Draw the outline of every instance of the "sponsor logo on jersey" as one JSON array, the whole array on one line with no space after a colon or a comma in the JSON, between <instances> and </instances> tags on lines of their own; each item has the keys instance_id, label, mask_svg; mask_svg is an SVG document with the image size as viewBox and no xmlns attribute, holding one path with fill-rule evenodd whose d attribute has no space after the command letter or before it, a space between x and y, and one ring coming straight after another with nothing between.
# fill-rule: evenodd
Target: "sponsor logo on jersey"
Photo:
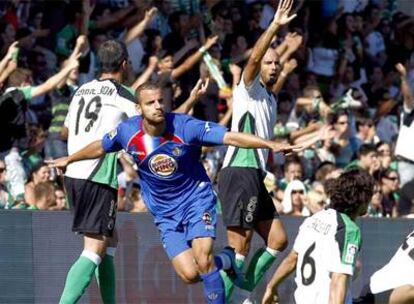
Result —
<instances>
[{"instance_id":1,"label":"sponsor logo on jersey","mask_svg":"<svg viewBox=\"0 0 414 304\"><path fill-rule=\"evenodd\" d=\"M353 244L348 244L345 259L345 263L352 264L354 263L356 255L358 251L358 246L357 246Z\"/></svg>"},{"instance_id":2,"label":"sponsor logo on jersey","mask_svg":"<svg viewBox=\"0 0 414 304\"><path fill-rule=\"evenodd\" d=\"M160 176L161 177L166 177L170 176L176 171L178 166L176 161L175 160L175 159L168 155L164 154L158 154L154 156L149 160L149 167L152 172L156 175Z\"/></svg>"}]
</instances>

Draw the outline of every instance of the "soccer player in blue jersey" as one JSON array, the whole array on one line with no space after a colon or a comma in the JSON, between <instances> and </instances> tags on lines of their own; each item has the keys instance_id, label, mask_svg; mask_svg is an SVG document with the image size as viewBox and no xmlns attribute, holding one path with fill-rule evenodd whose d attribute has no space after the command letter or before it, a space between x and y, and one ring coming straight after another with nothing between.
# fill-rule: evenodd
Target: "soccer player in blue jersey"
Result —
<instances>
[{"instance_id":1,"label":"soccer player in blue jersey","mask_svg":"<svg viewBox=\"0 0 414 304\"><path fill-rule=\"evenodd\" d=\"M106 154L124 149L133 156L138 166L142 195L147 206L154 217L155 224L160 231L162 242L175 270L184 282L191 283L202 281L204 285L206 303L225 303L224 286L218 269L231 269L234 261L234 255L228 254L228 258L216 259L213 255L213 243L216 233L216 200L211 183L200 161L201 145L230 145L247 148L265 148L285 152L299 151L301 147L275 143L250 134L228 132L226 128L215 123L197 120L185 114L165 113L160 86L148 82L139 87L137 91L139 116L133 117L119 124L117 128L105 135L102 140L96 141L70 156L51 161L50 165L56 167L64 167L73 162L82 160L102 157Z\"/></svg>"}]
</instances>

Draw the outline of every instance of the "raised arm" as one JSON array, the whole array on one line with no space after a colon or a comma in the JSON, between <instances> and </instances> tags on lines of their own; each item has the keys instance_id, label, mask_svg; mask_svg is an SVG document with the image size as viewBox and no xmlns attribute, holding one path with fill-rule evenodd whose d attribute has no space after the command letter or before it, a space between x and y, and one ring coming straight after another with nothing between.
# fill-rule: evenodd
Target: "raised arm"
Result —
<instances>
[{"instance_id":1,"label":"raised arm","mask_svg":"<svg viewBox=\"0 0 414 304\"><path fill-rule=\"evenodd\" d=\"M158 63L158 59L156 56L152 56L149 58L149 62L147 67L144 71L135 81L131 86L135 91L139 86L148 81L151 76L151 75L156 69Z\"/></svg>"},{"instance_id":2,"label":"raised arm","mask_svg":"<svg viewBox=\"0 0 414 304\"><path fill-rule=\"evenodd\" d=\"M278 51L278 53L280 57L280 63L283 64L288 61L290 57L293 53L297 51L302 44L303 40L302 36L296 33L288 33L283 43L281 44L286 44L286 48L282 48L284 49L279 53Z\"/></svg>"},{"instance_id":3,"label":"raised arm","mask_svg":"<svg viewBox=\"0 0 414 304\"><path fill-rule=\"evenodd\" d=\"M71 155L53 160L46 160L45 162L51 167L63 168L71 163L82 160L93 159L99 158L105 155L105 151L102 146L102 140L98 140L93 142L77 152Z\"/></svg>"},{"instance_id":4,"label":"raised arm","mask_svg":"<svg viewBox=\"0 0 414 304\"><path fill-rule=\"evenodd\" d=\"M18 47L18 41L14 41L9 47L7 53L0 62L0 74L3 73L3 72L7 66L10 60L13 60L14 55L15 56L17 57Z\"/></svg>"},{"instance_id":5,"label":"raised arm","mask_svg":"<svg viewBox=\"0 0 414 304\"><path fill-rule=\"evenodd\" d=\"M331 275L331 279L329 297L329 304L341 304L345 303L347 289L348 279L350 276L346 274L342 273L332 273Z\"/></svg>"},{"instance_id":6,"label":"raised arm","mask_svg":"<svg viewBox=\"0 0 414 304\"><path fill-rule=\"evenodd\" d=\"M193 67L197 62L201 60L205 52L209 50L218 40L218 36L212 36L214 37L209 37L203 46L189 57L179 66L172 71L171 76L174 80L178 78Z\"/></svg>"},{"instance_id":7,"label":"raised arm","mask_svg":"<svg viewBox=\"0 0 414 304\"><path fill-rule=\"evenodd\" d=\"M197 83L192 90L188 99L183 103L176 109L172 112L179 113L185 113L185 114L189 113L194 106L194 104L198 101L201 96L205 94L209 83L209 79L208 78L204 84L203 85L203 81L200 78Z\"/></svg>"},{"instance_id":8,"label":"raised arm","mask_svg":"<svg viewBox=\"0 0 414 304\"><path fill-rule=\"evenodd\" d=\"M413 109L414 107L414 101L413 94L407 79L407 73L406 69L403 64L399 63L395 66L400 75L401 83L401 91L403 96L405 108L409 109Z\"/></svg>"},{"instance_id":9,"label":"raised arm","mask_svg":"<svg viewBox=\"0 0 414 304\"><path fill-rule=\"evenodd\" d=\"M71 71L79 66L79 64L78 59L80 55L79 53L76 57L72 57L68 59L68 61L67 65L63 68L56 74L51 77L45 82L33 88L32 93L32 98L42 95L54 89L68 76Z\"/></svg>"},{"instance_id":10,"label":"raised arm","mask_svg":"<svg viewBox=\"0 0 414 304\"><path fill-rule=\"evenodd\" d=\"M279 93L286 81L288 76L292 73L297 66L297 61L294 59L292 59L287 62L283 64L283 68L276 82L273 86L272 88L272 92L275 94Z\"/></svg>"},{"instance_id":11,"label":"raised arm","mask_svg":"<svg viewBox=\"0 0 414 304\"><path fill-rule=\"evenodd\" d=\"M271 280L268 284L261 304L271 304L278 301L277 290L279 284L296 269L298 254L293 249L286 258L282 262L277 269L273 276Z\"/></svg>"},{"instance_id":12,"label":"raised arm","mask_svg":"<svg viewBox=\"0 0 414 304\"><path fill-rule=\"evenodd\" d=\"M296 15L289 16L290 11L292 7L293 0L280 0L279 3L278 8L274 16L273 20L266 31L262 35L256 43L253 49L246 66L244 71L243 78L244 82L247 86L251 85L258 72L260 68L260 63L263 57L270 45L273 38L282 25L289 23Z\"/></svg>"},{"instance_id":13,"label":"raised arm","mask_svg":"<svg viewBox=\"0 0 414 304\"><path fill-rule=\"evenodd\" d=\"M146 11L145 14L144 19L143 19L138 23L130 29L128 31L124 39L125 44L129 44L131 41L140 36L141 36L144 31L146 27L152 20L155 16L157 12L158 11L156 7L152 7L152 8Z\"/></svg>"}]
</instances>

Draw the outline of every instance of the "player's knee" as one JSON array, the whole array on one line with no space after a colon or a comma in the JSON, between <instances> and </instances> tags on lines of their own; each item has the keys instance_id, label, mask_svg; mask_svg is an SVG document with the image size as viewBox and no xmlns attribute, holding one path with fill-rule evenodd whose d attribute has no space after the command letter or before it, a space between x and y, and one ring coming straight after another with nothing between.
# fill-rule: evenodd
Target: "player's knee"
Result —
<instances>
[{"instance_id":1,"label":"player's knee","mask_svg":"<svg viewBox=\"0 0 414 304\"><path fill-rule=\"evenodd\" d=\"M189 284L194 284L198 282L199 280L199 276L196 270L188 269L187 270L183 270L179 272L178 273L179 276L184 283Z\"/></svg>"},{"instance_id":2,"label":"player's knee","mask_svg":"<svg viewBox=\"0 0 414 304\"><path fill-rule=\"evenodd\" d=\"M288 246L288 239L286 234L281 234L276 238L272 239L271 242L268 243L267 246L273 249L280 251L280 252L285 250Z\"/></svg>"},{"instance_id":3,"label":"player's knee","mask_svg":"<svg viewBox=\"0 0 414 304\"><path fill-rule=\"evenodd\" d=\"M201 273L207 273L211 271L214 267L213 258L212 254L207 254L207 253L205 254L201 254L200 256L196 257L197 265L200 272Z\"/></svg>"}]
</instances>

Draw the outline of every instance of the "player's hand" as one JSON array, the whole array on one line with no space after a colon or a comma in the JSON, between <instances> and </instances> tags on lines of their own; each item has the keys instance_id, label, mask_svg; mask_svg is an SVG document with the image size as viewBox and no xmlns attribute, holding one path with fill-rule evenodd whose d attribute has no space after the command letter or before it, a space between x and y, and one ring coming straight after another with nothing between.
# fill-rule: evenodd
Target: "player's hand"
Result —
<instances>
[{"instance_id":1,"label":"player's hand","mask_svg":"<svg viewBox=\"0 0 414 304\"><path fill-rule=\"evenodd\" d=\"M278 6L278 7L273 19L273 24L282 25L284 25L290 22L290 21L296 17L296 14L289 16L292 7L293 1L294 0L280 0Z\"/></svg>"},{"instance_id":2,"label":"player's hand","mask_svg":"<svg viewBox=\"0 0 414 304\"><path fill-rule=\"evenodd\" d=\"M403 64L399 63L398 62L395 66L401 77L405 78L407 76L407 72L405 66Z\"/></svg>"},{"instance_id":3,"label":"player's hand","mask_svg":"<svg viewBox=\"0 0 414 304\"><path fill-rule=\"evenodd\" d=\"M203 83L202 79L199 79L197 83L192 90L190 94L193 98L198 99L203 96L206 92L209 82L209 78L207 78L207 80Z\"/></svg>"},{"instance_id":4,"label":"player's hand","mask_svg":"<svg viewBox=\"0 0 414 304\"><path fill-rule=\"evenodd\" d=\"M266 288L266 290L262 300L262 304L278 304L279 302L279 298L277 292L278 291L272 291L270 288Z\"/></svg>"},{"instance_id":5,"label":"player's hand","mask_svg":"<svg viewBox=\"0 0 414 304\"><path fill-rule=\"evenodd\" d=\"M285 154L290 154L294 152L296 153L301 151L305 148L303 146L299 145L291 145L287 143L280 143L272 142L271 147L272 145L271 149L275 152L281 152Z\"/></svg>"},{"instance_id":6,"label":"player's hand","mask_svg":"<svg viewBox=\"0 0 414 304\"><path fill-rule=\"evenodd\" d=\"M51 169L52 168L65 168L69 163L69 157L62 157L57 159L51 160L45 160L45 161Z\"/></svg>"}]
</instances>

